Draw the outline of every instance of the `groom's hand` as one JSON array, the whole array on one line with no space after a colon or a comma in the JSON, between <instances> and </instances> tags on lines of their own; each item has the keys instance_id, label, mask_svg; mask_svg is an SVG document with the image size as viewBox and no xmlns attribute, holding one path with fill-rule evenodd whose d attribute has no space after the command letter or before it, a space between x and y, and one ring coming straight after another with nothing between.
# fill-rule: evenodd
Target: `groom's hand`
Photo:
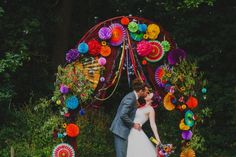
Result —
<instances>
[{"instance_id":1,"label":"groom's hand","mask_svg":"<svg viewBox=\"0 0 236 157\"><path fill-rule=\"evenodd\" d=\"M138 123L134 123L133 129L134 128L138 130L141 130L141 125Z\"/></svg>"}]
</instances>

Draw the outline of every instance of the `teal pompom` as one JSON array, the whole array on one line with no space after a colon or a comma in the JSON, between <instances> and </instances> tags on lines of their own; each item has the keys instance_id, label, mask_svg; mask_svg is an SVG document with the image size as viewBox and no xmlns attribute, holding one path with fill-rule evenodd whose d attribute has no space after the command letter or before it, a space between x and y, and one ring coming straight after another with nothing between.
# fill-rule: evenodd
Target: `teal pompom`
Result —
<instances>
[{"instance_id":1,"label":"teal pompom","mask_svg":"<svg viewBox=\"0 0 236 157\"><path fill-rule=\"evenodd\" d=\"M78 51L82 54L84 54L88 52L88 45L84 42L83 42L79 44L78 47Z\"/></svg>"},{"instance_id":2,"label":"teal pompom","mask_svg":"<svg viewBox=\"0 0 236 157\"><path fill-rule=\"evenodd\" d=\"M147 25L145 24L138 24L138 30L141 32L146 32L147 28Z\"/></svg>"},{"instance_id":3,"label":"teal pompom","mask_svg":"<svg viewBox=\"0 0 236 157\"><path fill-rule=\"evenodd\" d=\"M66 107L70 109L72 109L72 110L77 108L79 104L79 101L76 96L72 96L66 99Z\"/></svg>"}]
</instances>

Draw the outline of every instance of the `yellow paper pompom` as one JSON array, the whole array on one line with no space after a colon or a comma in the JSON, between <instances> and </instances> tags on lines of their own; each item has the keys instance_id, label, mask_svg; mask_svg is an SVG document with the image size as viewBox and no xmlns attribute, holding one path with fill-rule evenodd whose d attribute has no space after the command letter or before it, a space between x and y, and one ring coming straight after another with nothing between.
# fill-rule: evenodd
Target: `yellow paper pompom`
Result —
<instances>
[{"instance_id":1,"label":"yellow paper pompom","mask_svg":"<svg viewBox=\"0 0 236 157\"><path fill-rule=\"evenodd\" d=\"M147 31L147 32L149 39L153 40L157 39L158 36L160 32L160 27L158 25L154 24L150 24L149 26L148 24Z\"/></svg>"}]
</instances>

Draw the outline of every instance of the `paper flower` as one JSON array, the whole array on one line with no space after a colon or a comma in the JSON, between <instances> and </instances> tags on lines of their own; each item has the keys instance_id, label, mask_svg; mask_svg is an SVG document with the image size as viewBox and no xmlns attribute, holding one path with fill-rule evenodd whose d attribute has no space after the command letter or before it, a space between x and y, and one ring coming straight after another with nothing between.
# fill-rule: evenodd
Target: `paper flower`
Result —
<instances>
[{"instance_id":1,"label":"paper flower","mask_svg":"<svg viewBox=\"0 0 236 157\"><path fill-rule=\"evenodd\" d=\"M169 64L174 65L178 63L182 60L186 58L186 52L183 50L179 48L178 48L174 50L173 50L168 53L168 60Z\"/></svg>"},{"instance_id":2,"label":"paper flower","mask_svg":"<svg viewBox=\"0 0 236 157\"><path fill-rule=\"evenodd\" d=\"M188 131L182 131L182 138L185 140L190 140L191 139L193 134L191 130L186 130Z\"/></svg>"},{"instance_id":3,"label":"paper flower","mask_svg":"<svg viewBox=\"0 0 236 157\"><path fill-rule=\"evenodd\" d=\"M79 44L78 47L78 51L82 54L84 54L88 52L88 45L84 42L83 42Z\"/></svg>"},{"instance_id":4,"label":"paper flower","mask_svg":"<svg viewBox=\"0 0 236 157\"><path fill-rule=\"evenodd\" d=\"M164 56L164 51L162 46L159 41L150 41L151 44L153 48L150 54L145 57L147 61L152 62L152 63L160 61Z\"/></svg>"},{"instance_id":5,"label":"paper flower","mask_svg":"<svg viewBox=\"0 0 236 157\"><path fill-rule=\"evenodd\" d=\"M103 78L102 76L100 79L100 82L104 82L105 80L104 76Z\"/></svg>"},{"instance_id":6,"label":"paper flower","mask_svg":"<svg viewBox=\"0 0 236 157\"><path fill-rule=\"evenodd\" d=\"M66 102L66 107L70 109L76 109L78 107L79 103L79 101L76 96L72 96L68 98L67 97L65 104Z\"/></svg>"},{"instance_id":7,"label":"paper flower","mask_svg":"<svg viewBox=\"0 0 236 157\"><path fill-rule=\"evenodd\" d=\"M107 58L101 57L98 59L98 63L102 66L106 64L106 59Z\"/></svg>"},{"instance_id":8,"label":"paper flower","mask_svg":"<svg viewBox=\"0 0 236 157\"><path fill-rule=\"evenodd\" d=\"M158 36L160 32L160 29L158 25L154 24L149 24L151 25L148 25L147 29L146 33L147 32L149 39L153 40L157 39Z\"/></svg>"},{"instance_id":9,"label":"paper flower","mask_svg":"<svg viewBox=\"0 0 236 157\"><path fill-rule=\"evenodd\" d=\"M60 87L60 92L63 94L67 94L69 91L69 87L65 85L62 84Z\"/></svg>"},{"instance_id":10,"label":"paper flower","mask_svg":"<svg viewBox=\"0 0 236 157\"><path fill-rule=\"evenodd\" d=\"M129 23L129 18L127 17L122 17L121 20L121 24L124 25L128 25Z\"/></svg>"},{"instance_id":11,"label":"paper flower","mask_svg":"<svg viewBox=\"0 0 236 157\"><path fill-rule=\"evenodd\" d=\"M128 30L133 33L137 32L139 28L137 23L133 21L129 23L128 26Z\"/></svg>"},{"instance_id":12,"label":"paper flower","mask_svg":"<svg viewBox=\"0 0 236 157\"><path fill-rule=\"evenodd\" d=\"M137 44L137 51L139 55L143 57L146 56L152 52L153 48L150 42L144 40L140 42Z\"/></svg>"},{"instance_id":13,"label":"paper flower","mask_svg":"<svg viewBox=\"0 0 236 157\"><path fill-rule=\"evenodd\" d=\"M67 125L66 130L67 136L71 137L75 137L79 135L79 131L80 131L78 126L72 123L71 123Z\"/></svg>"},{"instance_id":14,"label":"paper flower","mask_svg":"<svg viewBox=\"0 0 236 157\"><path fill-rule=\"evenodd\" d=\"M54 148L52 155L52 157L64 157L62 156L67 157L75 157L75 152L72 146L68 144L64 143L62 143L58 145Z\"/></svg>"},{"instance_id":15,"label":"paper flower","mask_svg":"<svg viewBox=\"0 0 236 157\"><path fill-rule=\"evenodd\" d=\"M98 34L99 38L103 40L107 40L111 38L112 34L112 32L110 28L108 27L103 27L99 30Z\"/></svg>"},{"instance_id":16,"label":"paper flower","mask_svg":"<svg viewBox=\"0 0 236 157\"><path fill-rule=\"evenodd\" d=\"M170 43L167 41L165 40L161 42L161 44L165 52L168 52L170 49Z\"/></svg>"},{"instance_id":17,"label":"paper flower","mask_svg":"<svg viewBox=\"0 0 236 157\"><path fill-rule=\"evenodd\" d=\"M99 42L97 40L93 39L89 41L88 44L89 50L89 54L93 56L96 56L100 54L101 46Z\"/></svg>"},{"instance_id":18,"label":"paper flower","mask_svg":"<svg viewBox=\"0 0 236 157\"><path fill-rule=\"evenodd\" d=\"M78 59L79 58L79 54L77 50L75 49L70 49L66 54L66 60L69 64L70 63Z\"/></svg>"},{"instance_id":19,"label":"paper flower","mask_svg":"<svg viewBox=\"0 0 236 157\"><path fill-rule=\"evenodd\" d=\"M141 32L146 32L147 28L147 25L145 24L138 24L138 30Z\"/></svg>"}]
</instances>

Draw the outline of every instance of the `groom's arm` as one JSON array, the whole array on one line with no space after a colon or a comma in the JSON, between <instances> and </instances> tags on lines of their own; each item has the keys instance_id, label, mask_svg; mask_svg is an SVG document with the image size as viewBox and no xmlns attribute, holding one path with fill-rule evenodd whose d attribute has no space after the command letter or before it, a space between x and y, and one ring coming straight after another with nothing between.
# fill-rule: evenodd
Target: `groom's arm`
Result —
<instances>
[{"instance_id":1,"label":"groom's arm","mask_svg":"<svg viewBox=\"0 0 236 157\"><path fill-rule=\"evenodd\" d=\"M129 118L129 114L132 108L132 104L135 103L132 101L135 101L131 98L129 97L125 99L123 103L123 106L121 112L121 117L120 117L121 119L125 124L127 126L130 128L131 128L135 125L134 124L130 117Z\"/></svg>"}]
</instances>

